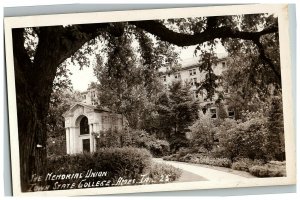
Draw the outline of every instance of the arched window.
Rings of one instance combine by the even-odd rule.
[[[80,122],[80,135],[89,134],[89,128],[88,119],[87,117],[83,117]]]

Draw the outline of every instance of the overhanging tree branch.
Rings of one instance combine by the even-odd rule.
[[[216,39],[229,38],[234,38],[253,41],[257,46],[259,50],[260,56],[261,59],[268,64],[279,80],[281,80],[280,72],[277,71],[271,59],[266,56],[263,46],[260,42],[260,37],[267,34],[278,32],[278,28],[277,25],[272,26],[264,29],[262,31],[252,32],[243,31],[235,30],[231,28],[227,27],[214,27],[215,21],[213,18],[212,20],[208,21],[208,27],[205,31],[191,35],[192,34],[179,33],[169,29],[158,21],[149,20],[147,21],[139,21],[131,22],[129,23],[135,26],[144,30],[156,36],[162,40],[178,46],[190,46],[199,44]]]
[[[169,29],[158,21],[149,20],[147,21],[139,21],[129,22],[129,23],[150,33],[160,38],[161,40],[166,41],[178,46],[190,46],[200,44],[212,40],[219,38],[237,38],[247,40],[255,40],[263,35],[279,31],[277,26],[270,27],[258,32],[250,32],[234,30],[232,28],[226,27],[211,28],[202,32],[191,35],[192,34],[179,33]]]
[[[276,68],[271,59],[266,56],[264,48],[262,44],[259,40],[259,38],[252,41],[257,45],[259,52],[260,55],[259,55],[262,60],[266,63],[267,63],[278,79],[279,80],[281,80],[281,76],[280,72],[277,71]]]

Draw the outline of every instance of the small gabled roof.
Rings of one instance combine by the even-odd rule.
[[[90,109],[96,112],[113,112],[110,109],[101,107],[99,106],[95,106],[87,104],[81,103],[82,102],[78,102],[76,103],[70,107],[70,109],[64,113],[63,112],[63,117],[67,116],[75,107],[79,105]]]

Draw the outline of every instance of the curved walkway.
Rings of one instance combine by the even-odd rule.
[[[194,174],[201,177],[203,179],[201,180],[206,180],[221,181],[225,179],[226,180],[244,180],[249,178],[242,176],[241,176],[226,172],[199,166],[189,164],[189,163],[178,162],[174,161],[166,161],[160,158],[154,158],[153,160],[156,162],[168,164],[181,169],[183,170],[184,181],[187,181],[188,178],[184,171],[186,171],[189,173],[193,173],[189,175],[192,177],[191,175]],[[181,178],[179,180],[181,183]]]

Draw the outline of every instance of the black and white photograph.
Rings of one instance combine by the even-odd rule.
[[[241,6],[228,6],[147,10],[12,17],[5,18],[5,32],[7,77],[13,188],[14,195],[62,195],[66,196],[184,190],[281,185],[295,184],[295,152],[291,87],[291,74],[287,9],[287,5],[245,5]]]

